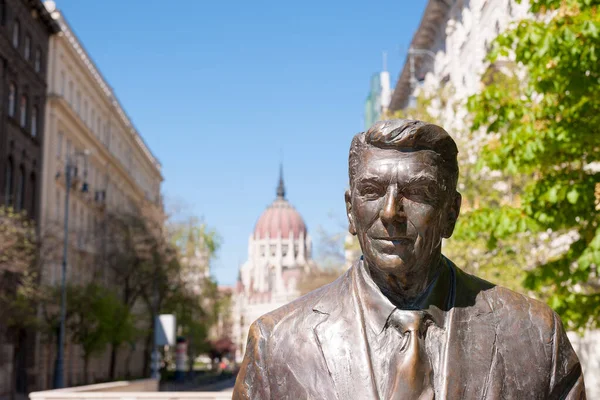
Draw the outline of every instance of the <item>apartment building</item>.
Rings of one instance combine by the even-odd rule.
[[[34,221],[39,219],[40,196],[44,118],[43,112],[46,100],[46,88],[48,45],[49,37],[60,29],[39,0],[0,0],[0,86],[0,205],[12,207],[19,211],[25,211]],[[35,358],[32,349],[35,339],[34,333],[23,329],[6,337],[4,321],[0,321],[0,397],[14,389],[18,393],[25,393],[35,381]]]
[[[61,12],[52,1],[45,1],[45,6],[61,29],[50,41],[48,67],[48,100],[45,112],[46,125],[43,158],[41,224],[42,240],[53,238],[62,244],[66,207],[66,166],[68,161],[73,168],[73,177],[69,200],[68,225],[70,241],[67,281],[73,284],[85,283],[101,267],[102,247],[100,232],[107,216],[112,213],[131,212],[149,204],[162,209],[160,190],[162,181],[161,166],[141,137],[110,87]],[[82,354],[81,349],[67,340],[65,355],[65,383],[69,386],[83,383]],[[41,387],[48,387],[52,379],[55,343],[39,343],[40,362],[45,371]],[[42,281],[49,285],[59,284],[61,277],[61,258],[48,258],[42,261]],[[141,371],[143,360],[142,346],[122,352],[123,359],[117,362],[117,375],[123,375],[128,360]],[[91,380],[108,379],[108,349],[106,355],[94,358],[90,370]]]
[[[40,198],[39,194],[44,123],[43,111],[46,99],[46,88],[48,45],[50,35],[58,32],[59,28],[39,0],[9,0],[0,2],[0,71],[2,78],[0,85],[0,186],[0,203],[12,206],[18,210],[25,210],[31,218],[37,219]]]

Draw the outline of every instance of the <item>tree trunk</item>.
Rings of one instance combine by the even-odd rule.
[[[188,343],[188,374],[189,376],[193,376],[194,372],[194,364],[195,358],[193,349],[191,344],[191,338],[190,336]]]
[[[85,354],[83,358],[84,364],[84,381],[86,385],[90,384],[89,375],[89,355]]]
[[[116,380],[116,362],[118,354],[118,348],[119,346],[113,343],[112,345],[111,352],[110,364],[109,375],[111,380],[114,381]]]
[[[153,328],[149,330],[149,334],[146,337],[144,347],[144,363],[143,372],[144,376],[150,376],[151,370],[150,372],[150,367],[151,356],[153,349],[153,339],[154,333]]]
[[[128,351],[125,363],[125,379],[129,380],[130,378],[131,380],[131,362],[133,354],[133,349],[130,347],[129,351]]]
[[[18,345],[17,343],[18,339],[14,341],[13,342],[13,346],[12,367],[12,371],[10,394],[10,400],[15,400],[16,395],[17,381],[18,372],[17,374],[18,355],[17,357],[18,351]]]
[[[27,382],[26,359],[27,350],[26,341],[26,332],[19,328],[14,336],[13,345],[12,374],[10,399],[14,400],[17,393],[27,393]]]

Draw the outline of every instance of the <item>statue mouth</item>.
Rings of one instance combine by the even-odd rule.
[[[374,240],[390,242],[394,244],[395,245],[405,245],[410,244],[414,241],[409,238],[405,237],[373,237]]]

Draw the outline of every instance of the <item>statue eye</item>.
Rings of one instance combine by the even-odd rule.
[[[419,202],[433,203],[437,201],[438,195],[436,190],[428,186],[417,186],[419,187],[408,188],[403,191],[404,196],[412,200]]]
[[[378,198],[382,196],[383,192],[381,188],[375,185],[371,184],[367,184],[367,185],[362,186],[360,190],[360,194],[365,197],[370,199],[374,199]]]

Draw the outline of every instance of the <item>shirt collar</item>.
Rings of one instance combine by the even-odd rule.
[[[374,282],[362,257],[357,267],[358,276],[357,283],[357,287],[364,317],[371,330],[377,334],[381,333],[385,327],[390,315],[397,307],[385,296]],[[447,259],[442,256],[443,267],[436,280],[432,283],[433,287],[427,298],[429,305],[425,310],[430,314],[436,325],[443,327],[445,323],[445,314],[454,306],[454,272]]]

